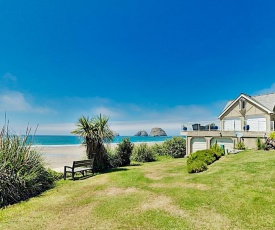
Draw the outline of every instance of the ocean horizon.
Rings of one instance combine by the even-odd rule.
[[[83,138],[81,137],[69,135],[37,135],[33,136],[29,136],[29,137],[28,141],[32,143],[32,145],[39,146],[64,146],[77,145],[81,145],[83,142]],[[145,136],[116,136],[111,143],[119,143],[125,138],[129,138],[132,143],[145,142],[162,142],[166,140],[173,139],[171,138],[175,136],[161,136],[157,137]]]

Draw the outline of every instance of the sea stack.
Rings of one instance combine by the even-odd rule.
[[[153,127],[150,133],[150,136],[154,136],[152,137],[159,136],[167,136],[166,132],[161,128],[159,128],[155,127],[154,129]]]
[[[120,136],[118,132],[114,131],[112,131],[114,136]]]
[[[148,134],[145,130],[141,130],[137,132],[134,136],[148,136]]]

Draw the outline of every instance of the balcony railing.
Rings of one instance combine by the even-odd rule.
[[[181,130],[182,132],[199,131],[219,131],[220,129],[219,125],[219,121],[202,121],[200,122],[191,122],[185,123],[181,125]]]
[[[265,121],[261,121],[249,122],[245,121],[243,127],[241,127],[241,124],[239,120],[231,120],[230,122],[226,121],[222,121],[222,127],[220,126],[221,122],[219,121],[209,121],[193,122],[189,122],[182,124],[181,125],[181,132],[185,132],[198,131],[196,132],[203,131],[235,131],[254,132],[267,132],[274,131],[275,129],[274,121],[270,121],[270,127],[268,127],[266,122]]]

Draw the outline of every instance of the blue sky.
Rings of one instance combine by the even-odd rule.
[[[4,122],[5,112],[15,132],[22,132],[27,125],[34,127],[39,124],[38,134],[70,134],[78,117],[83,115],[92,117],[100,113],[110,117],[111,127],[122,135],[132,135],[142,128],[149,132],[152,127],[159,126],[164,128],[169,135],[178,135],[181,122],[216,119],[228,100],[236,98],[241,92],[253,95],[275,91],[275,2],[270,0],[262,1],[212,1],[195,0],[191,1],[166,1],[138,0],[124,1],[86,0],[78,1],[30,0],[26,1],[14,0],[0,0],[0,124]]]

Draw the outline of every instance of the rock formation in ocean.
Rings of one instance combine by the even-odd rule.
[[[160,128],[154,127],[156,128],[152,128],[152,129],[149,136],[167,136],[166,132],[161,128]]]
[[[137,132],[134,136],[148,136],[148,134],[145,130],[141,130]]]
[[[112,131],[114,136],[120,136],[118,132],[114,131]]]

